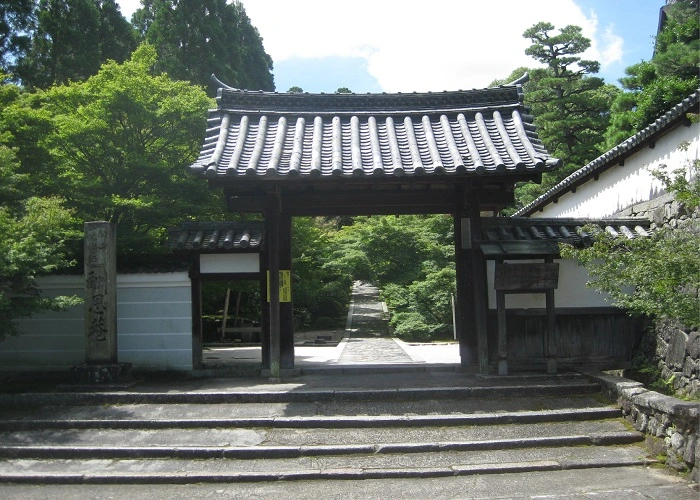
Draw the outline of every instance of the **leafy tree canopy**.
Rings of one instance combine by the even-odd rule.
[[[15,320],[48,309],[62,309],[78,302],[75,297],[42,297],[37,286],[37,276],[71,265],[67,241],[76,238],[75,221],[70,210],[66,209],[59,198],[43,198],[27,196],[21,188],[26,182],[26,175],[17,173],[20,166],[14,150],[6,144],[12,137],[5,129],[3,120],[0,116],[0,232],[3,236],[0,240],[0,340],[6,336],[19,333]],[[8,94],[16,94],[16,88],[10,85],[0,87],[0,100],[5,101]]]
[[[698,3],[681,1],[668,6],[666,23],[656,39],[655,51],[651,61],[643,61],[625,69],[625,76],[619,80],[625,92],[618,94],[611,107],[612,112],[610,125],[606,133],[606,148],[612,148],[651,123],[659,116],[693,92],[700,84],[700,14]]]
[[[141,8],[134,13],[133,21],[143,38],[156,47],[159,57],[157,68],[168,73],[173,78],[189,81],[196,85],[209,86],[211,73],[229,85],[242,89],[274,91],[274,84],[272,59],[264,50],[262,38],[257,30],[251,23],[242,4],[237,1],[229,3],[225,0],[205,0],[197,2],[170,0],[144,0]]]
[[[104,220],[118,223],[119,247],[121,253],[150,253],[158,250],[165,228],[194,217],[206,218],[221,217],[223,204],[220,193],[210,192],[202,181],[186,173],[186,166],[196,158],[205,124],[206,109],[213,104],[200,88],[152,72],[157,60],[154,46],[142,45],[126,63],[108,62],[97,74],[86,81],[52,88],[44,94],[43,110],[51,116],[53,130],[42,141],[56,163],[57,175],[55,190],[65,198],[81,220]]]

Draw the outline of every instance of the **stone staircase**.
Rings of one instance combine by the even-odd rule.
[[[342,374],[318,373],[272,385],[263,380],[216,380],[142,384],[126,391],[0,394],[0,483],[31,484],[165,484],[234,483],[409,478],[435,478],[484,474],[639,466],[651,463],[641,445],[642,435],[628,428],[620,417],[620,409],[602,399],[599,386],[578,375],[479,378],[452,372],[348,372]]]

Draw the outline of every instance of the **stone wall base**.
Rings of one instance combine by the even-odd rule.
[[[617,402],[622,409],[622,416],[637,430],[645,434],[647,444],[655,455],[665,455],[667,465],[681,472],[689,472],[691,481],[700,482],[700,403],[689,402],[648,390],[641,383],[620,377],[599,373],[586,373],[589,377],[601,384],[604,394],[610,399]]]
[[[115,385],[128,383],[132,381],[132,363],[114,363],[110,364],[82,364],[71,367],[71,379],[73,384],[84,385]]]

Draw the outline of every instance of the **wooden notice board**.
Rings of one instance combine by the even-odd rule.
[[[494,285],[495,290],[510,292],[542,292],[558,288],[559,263],[528,263],[526,264],[496,264],[495,270]]]

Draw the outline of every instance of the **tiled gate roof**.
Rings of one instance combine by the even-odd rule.
[[[258,222],[186,222],[179,227],[169,230],[168,247],[173,250],[180,251],[213,252],[260,251],[263,243],[264,223]]]
[[[487,174],[538,173],[559,166],[561,161],[550,157],[537,136],[532,118],[523,105],[520,84],[487,89],[436,93],[388,94],[307,94],[251,92],[227,88],[219,88],[217,109],[210,111],[205,141],[198,159],[189,169],[193,173],[222,183],[248,177],[284,179],[307,178],[402,176],[481,176]]]

